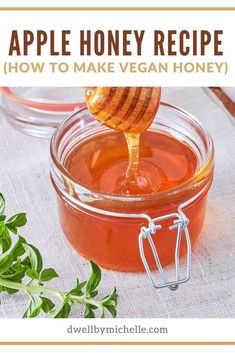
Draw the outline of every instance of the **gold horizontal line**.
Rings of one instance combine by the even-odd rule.
[[[7,342],[1,341],[0,345],[50,345],[178,345],[227,345],[235,345],[235,342],[214,342],[210,341],[204,342],[196,342],[198,341],[192,342],[160,342],[139,342],[131,341],[125,342],[121,341],[101,342],[87,342],[83,341],[79,342],[69,342],[61,341],[63,342],[52,341],[48,342],[42,341],[43,342],[37,341],[30,342],[26,341],[12,342]]]
[[[0,7],[0,11],[235,11],[235,7]]]

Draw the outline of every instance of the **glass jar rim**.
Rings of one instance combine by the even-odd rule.
[[[167,190],[154,192],[154,193],[139,195],[120,195],[102,192],[90,189],[83,185],[78,183],[67,170],[64,165],[60,161],[57,155],[56,145],[59,138],[67,124],[76,115],[85,111],[89,112],[87,107],[74,111],[55,131],[51,139],[50,147],[51,161],[53,169],[55,170],[57,175],[61,173],[66,180],[80,190],[82,194],[91,195],[95,198],[93,199],[102,200],[100,199],[112,201],[127,202],[149,201],[155,199],[161,200],[172,195],[176,195],[183,192],[184,190],[188,190],[193,187],[194,183],[200,181],[207,172],[213,168],[214,160],[214,146],[212,138],[207,130],[192,114],[177,106],[161,101],[160,106],[168,108],[186,116],[188,120],[197,125],[203,133],[206,139],[208,151],[207,152],[207,158],[199,170],[189,179],[185,182],[173,188]],[[69,195],[73,200],[76,204],[76,198]],[[52,180],[54,181],[52,170],[51,172]]]
[[[86,107],[86,103],[85,100],[80,102],[63,103],[47,102],[41,102],[34,99],[27,99],[18,95],[13,91],[11,87],[0,87],[0,93],[1,93],[17,104],[21,106],[24,106],[33,109],[37,109],[37,110],[53,112],[54,111],[59,113],[62,112],[67,112],[69,113],[78,107],[80,109]]]

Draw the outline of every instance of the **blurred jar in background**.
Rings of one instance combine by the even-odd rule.
[[[9,123],[15,128],[20,131],[33,136],[47,138],[51,137],[52,133],[71,112],[78,110],[86,106],[81,87],[1,87],[0,92],[1,98],[0,103],[0,107],[3,111],[4,115]]]

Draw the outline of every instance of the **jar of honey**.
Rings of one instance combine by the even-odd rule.
[[[80,255],[95,262],[102,267],[118,271],[138,272],[146,270],[154,287],[168,287],[175,290],[179,283],[187,281],[190,275],[191,249],[202,228],[205,216],[207,195],[213,179],[214,152],[212,140],[205,128],[190,114],[169,104],[161,103],[158,113],[151,127],[141,135],[139,169],[145,184],[141,192],[127,193],[123,182],[128,162],[128,149],[122,133],[110,129],[96,121],[87,108],[73,113],[55,132],[51,141],[51,179],[57,194],[59,217],[62,228],[67,238]],[[175,278],[170,282],[165,273],[164,266],[175,262]],[[151,271],[158,268],[160,276],[160,283],[156,282]],[[180,265],[185,260],[187,266],[185,276],[181,277]]]

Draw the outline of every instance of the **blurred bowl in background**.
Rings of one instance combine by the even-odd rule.
[[[65,118],[67,118],[71,112],[82,109],[86,105],[81,87],[0,87],[1,101],[1,107],[8,122],[15,128],[20,131],[33,136],[48,138],[51,136],[55,128],[59,126]]]

